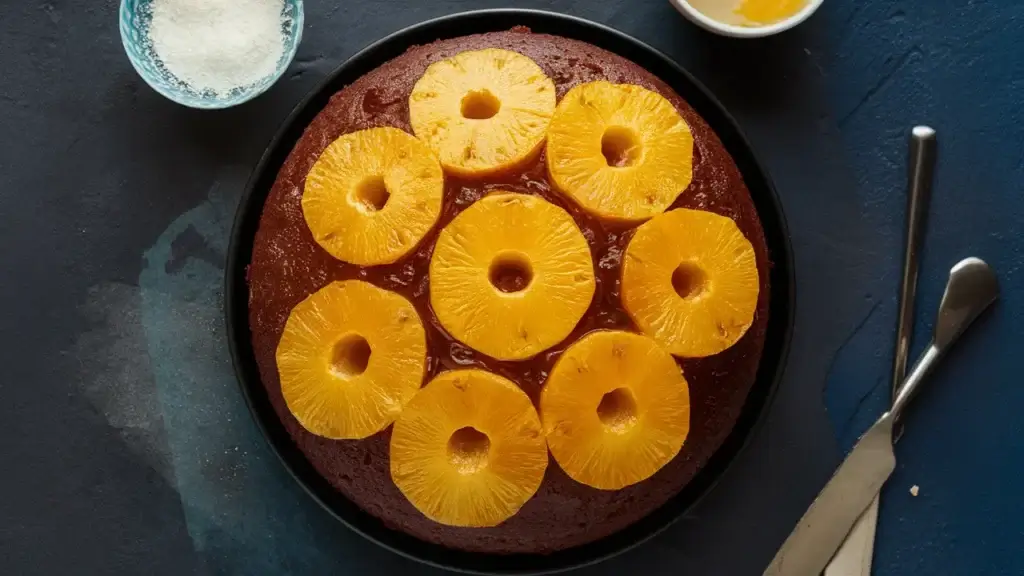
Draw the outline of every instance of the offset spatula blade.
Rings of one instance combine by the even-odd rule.
[[[895,468],[895,459],[892,442],[893,419],[888,413],[872,426],[858,442],[817,498],[808,509],[764,573],[765,576],[820,576],[860,516],[873,500]]]

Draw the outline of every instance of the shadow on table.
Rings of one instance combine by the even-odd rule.
[[[722,102],[731,111],[742,116],[769,113],[789,109],[793,104],[808,96],[809,84],[816,82],[813,72],[821,70],[814,64],[806,65],[811,52],[807,47],[812,43],[814,33],[801,26],[776,36],[758,39],[740,39],[723,37],[695,28],[692,33],[675,35],[675,54],[686,54],[686,65]]]

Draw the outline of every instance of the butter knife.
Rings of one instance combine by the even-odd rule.
[[[891,401],[896,399],[900,385],[905,381],[910,339],[912,332],[920,247],[923,241],[924,225],[929,205],[936,155],[936,131],[932,128],[924,125],[912,127],[909,140],[906,236],[898,312],[897,332],[893,364]],[[870,576],[875,539],[879,503],[877,496],[865,511],[826,568],[823,576]],[[899,430],[895,430],[895,437],[899,437]]]

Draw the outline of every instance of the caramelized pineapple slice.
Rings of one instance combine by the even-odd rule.
[[[617,490],[649,478],[676,456],[688,435],[690,407],[687,383],[676,361],[653,340],[645,336],[619,331],[597,331],[589,334],[569,347],[557,361],[542,391],[540,406],[542,420],[551,453],[564,471],[576,481],[602,490]]]
[[[429,272],[431,305],[441,324],[452,336],[474,349],[498,359],[515,360],[528,358],[556,344],[569,335],[591,303],[595,289],[593,262],[588,244],[570,215],[562,209],[536,196],[501,192],[483,198],[461,213],[441,231],[432,255]]]
[[[333,439],[359,439],[375,434],[388,426],[417,391],[422,383],[426,360],[426,345],[424,328],[412,304],[403,297],[363,281],[350,280],[332,283],[311,295],[294,307],[288,317],[276,354],[282,394],[289,409],[301,425],[313,434]]]
[[[622,298],[624,306],[639,327],[673,354],[685,357],[702,357],[716,354],[732,346],[745,334],[752,323],[758,300],[759,278],[753,246],[730,218],[701,210],[676,209],[655,217],[638,228],[628,244],[623,264],[622,281]]]
[[[601,217],[629,221],[643,220],[662,212],[688,187],[692,178],[693,138],[689,127],[670,102],[660,95],[639,86],[598,81],[576,86],[565,95],[554,112],[548,132],[547,165],[553,183],[586,210]]]
[[[418,139],[396,128],[384,127],[364,130],[344,135],[330,144],[313,166],[306,179],[302,202],[303,213],[308,226],[318,244],[337,259],[354,264],[368,266],[391,263],[412,251],[435,224],[440,214],[443,195],[443,173],[435,155]]]
[[[467,51],[430,65],[414,87],[409,99],[410,119],[414,133],[436,152],[445,170],[464,177],[479,177],[511,169],[536,156],[542,147],[550,118],[555,107],[556,95],[554,85],[537,64],[527,57],[508,50],[490,48],[476,51]]]
[[[548,457],[540,421],[529,397],[510,380],[476,369],[445,372],[436,377],[413,398],[393,427],[390,451],[390,466],[393,481],[410,502],[428,518],[446,525],[472,527],[495,526],[513,516],[535,493],[543,480]]]

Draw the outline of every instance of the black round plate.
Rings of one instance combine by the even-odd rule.
[[[597,562],[635,546],[667,527],[707,492],[746,443],[769,404],[785,361],[794,311],[792,258],[787,227],[773,186],[732,117],[697,80],[664,55],[637,40],[605,26],[561,14],[530,10],[502,9],[469,12],[442,17],[401,30],[365,48],[334,71],[325,81],[298,105],[275,136],[251,176],[238,209],[231,238],[226,271],[225,302],[230,348],[241,389],[255,420],[272,447],[291,474],[324,508],[357,532],[384,547],[415,560],[455,570],[492,574],[521,574],[559,571]],[[432,544],[391,529],[336,491],[312,466],[294,444],[271,405],[259,375],[251,343],[248,312],[249,294],[246,275],[263,206],[282,164],[306,128],[336,92],[368,72],[403,53],[408,47],[443,39],[484,32],[506,30],[520,24],[537,32],[558,35],[588,42],[629,59],[665,81],[707,121],[736,162],[752,196],[763,225],[772,263],[770,317],[763,355],[755,384],[732,433],[700,472],[683,489],[660,508],[624,530],[593,543],[545,555],[494,555],[459,551]]]

